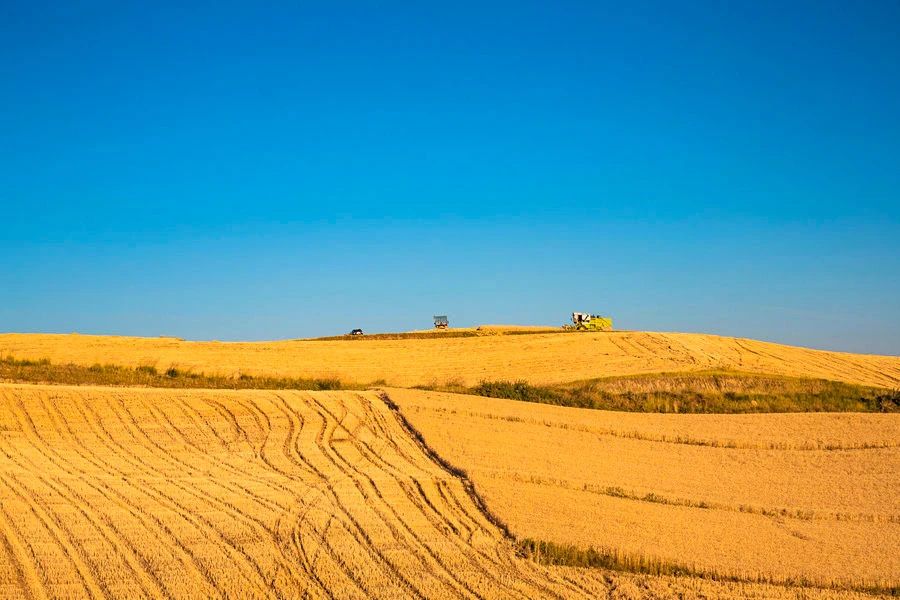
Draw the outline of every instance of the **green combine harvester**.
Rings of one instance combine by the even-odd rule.
[[[612,330],[613,326],[612,318],[599,315],[593,315],[588,313],[576,312],[572,312],[572,325],[565,325],[563,329],[582,331],[608,331]]]

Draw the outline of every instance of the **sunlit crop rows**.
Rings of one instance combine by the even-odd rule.
[[[679,597],[830,598],[858,596],[852,593],[703,580],[689,577],[655,577],[567,567],[545,567],[516,555],[515,547],[489,519],[465,482],[441,464],[376,393],[178,390],[20,385],[0,384],[0,598],[600,598]],[[537,507],[551,523],[569,496],[557,489],[548,503]],[[498,457],[507,439],[491,436],[480,438],[479,452]],[[461,417],[448,423],[464,438],[470,422]],[[539,499],[526,488],[513,484],[526,502]],[[509,509],[501,499],[495,508],[505,515]]]
[[[290,377],[336,377],[345,382],[367,383],[383,380],[388,384],[404,387],[455,382],[471,386],[482,380],[527,380],[534,384],[566,382],[615,375],[725,368],[759,373],[817,377],[891,388],[900,387],[900,357],[876,356],[819,351],[750,340],[699,334],[629,332],[565,333],[393,340],[245,342],[235,343],[182,341],[172,338],[137,338],[77,335],[0,334],[0,354],[33,359],[47,358],[56,363],[72,362],[78,364],[110,363],[128,366],[153,366],[163,371],[172,366],[212,374],[235,376],[242,374]]]
[[[896,586],[900,580],[900,476],[900,415],[846,414],[672,415],[631,414],[557,407],[478,397],[407,390],[390,390],[390,396],[436,451],[467,473],[491,508],[517,535],[586,547],[614,548],[632,556],[644,556],[710,573],[755,580],[806,581],[851,586]]]
[[[266,597],[295,598],[305,594],[343,598],[384,597],[537,596],[543,584],[578,592],[561,580],[549,581],[536,564],[514,558],[507,543],[477,509],[460,482],[433,463],[374,394],[172,392],[156,390],[111,390],[15,386],[0,388],[0,557],[3,597]]]

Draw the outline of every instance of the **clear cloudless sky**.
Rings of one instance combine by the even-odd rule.
[[[198,339],[266,339],[431,327],[432,314],[448,314],[454,326],[488,323],[562,324],[574,309],[611,314],[620,328],[720,333],[847,351],[900,354],[900,5],[896,2],[366,2],[51,2],[3,0],[0,4],[0,331],[170,335]]]

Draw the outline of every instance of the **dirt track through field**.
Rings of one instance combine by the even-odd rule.
[[[607,376],[727,368],[749,372],[822,378],[890,388],[900,388],[900,357],[828,352],[745,339],[701,334],[635,332],[609,332],[605,333],[564,333],[422,339],[385,340],[246,342],[193,342],[167,338],[136,338],[109,336],[22,334],[0,334],[0,355],[10,354],[21,359],[49,358],[52,362],[91,365],[97,363],[130,366],[153,366],[163,371],[172,366],[209,374],[232,376],[243,374],[289,377],[336,377],[345,382],[369,383],[383,379],[388,385],[406,387],[454,382],[472,386],[482,380],[526,380],[534,384],[562,383]]]

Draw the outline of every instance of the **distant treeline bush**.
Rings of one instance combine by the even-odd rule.
[[[900,390],[887,390],[826,380],[760,375],[726,371],[709,371],[693,373],[670,373],[598,379],[568,384],[536,386],[524,381],[483,381],[474,387],[454,386],[431,386],[430,389],[468,393],[482,396],[573,407],[636,412],[681,413],[759,413],[784,412],[900,412]]]
[[[337,378],[280,378],[243,374],[233,377],[201,374],[173,366],[161,371],[154,366],[139,366],[135,368],[107,364],[87,366],[72,364],[53,364],[48,359],[32,360],[22,360],[7,356],[0,359],[0,380],[18,382],[81,385],[137,386],[150,387],[179,388],[332,390],[362,387],[344,384]]]

